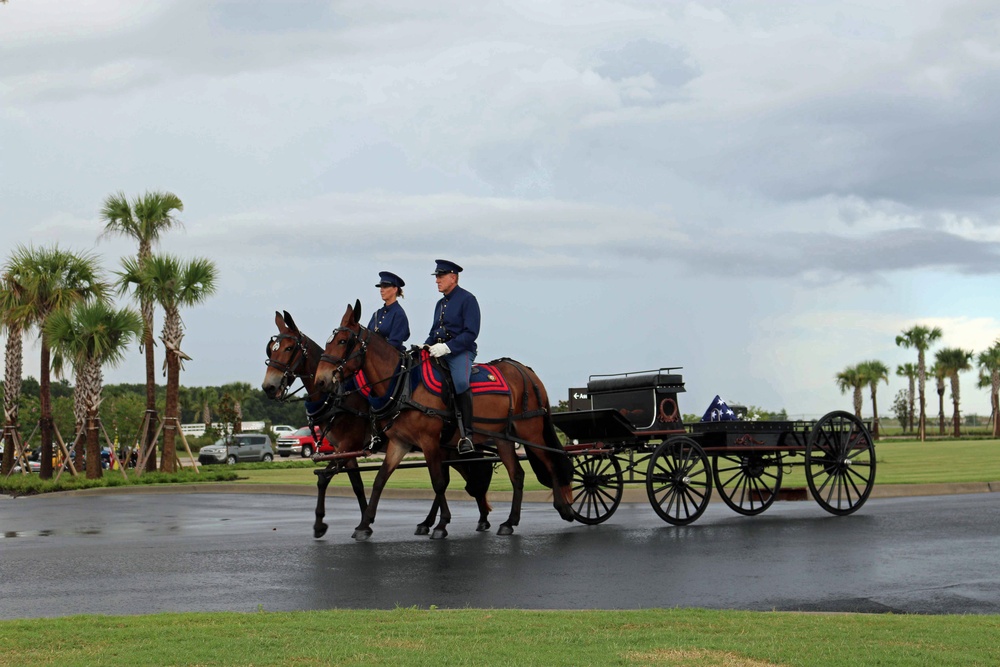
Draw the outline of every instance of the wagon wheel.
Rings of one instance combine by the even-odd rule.
[[[780,489],[782,478],[781,454],[777,452],[767,454],[752,452],[737,454],[721,454],[713,457],[713,476],[716,489],[726,505],[738,513],[749,516],[760,514],[772,505]]]
[[[828,512],[838,515],[847,515],[857,510],[867,499],[873,487],[876,469],[876,461],[873,442],[870,434],[862,422],[852,414],[842,411],[835,411],[824,416],[813,427],[810,433],[805,454],[805,468],[808,485],[815,500]]]
[[[647,496],[653,508],[662,519],[674,525],[686,525],[696,520],[704,512],[710,499],[712,486],[710,467],[707,456],[697,442],[690,437],[680,436],[661,443],[651,456],[646,479]]]
[[[574,460],[572,487],[573,493],[572,509],[576,520],[589,525],[599,524],[608,519],[617,509],[623,496],[623,483],[620,463],[615,456],[599,455],[581,455]]]

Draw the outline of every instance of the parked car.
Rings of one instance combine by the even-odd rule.
[[[218,440],[211,445],[201,448],[198,459],[200,464],[234,464],[238,462],[266,462],[274,460],[274,453],[270,437],[266,435],[254,433],[243,433],[231,435]]]
[[[101,465],[102,469],[109,469],[111,464],[111,449],[102,445],[100,453]],[[84,459],[82,464],[76,462],[76,453],[74,448],[70,452],[70,458],[74,461],[74,465],[80,470],[86,470],[86,454],[84,455]]]
[[[287,457],[293,455],[298,455],[304,458],[310,458],[314,452],[325,453],[333,452],[334,450],[328,439],[324,437],[317,451],[315,443],[321,432],[319,426],[314,426],[312,430],[307,426],[299,429],[290,434],[279,437],[277,441],[277,452],[280,457]]]
[[[276,436],[280,437],[285,435],[289,435],[295,432],[297,430],[295,428],[289,425],[272,425],[271,430]]]

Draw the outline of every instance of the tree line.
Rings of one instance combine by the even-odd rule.
[[[284,402],[269,400],[260,388],[254,388],[248,383],[234,382],[216,386],[190,387],[181,386],[178,393],[179,415],[181,423],[200,423],[206,425],[206,431],[211,431],[211,424],[221,421],[227,403],[232,405],[234,414],[239,414],[239,421],[264,421],[267,425],[286,424],[298,427],[306,423],[306,412],[301,402]],[[124,383],[104,385],[99,415],[111,438],[126,446],[132,446],[137,441],[145,409],[145,385]],[[51,383],[52,414],[54,422],[61,434],[73,434],[77,425],[74,413],[74,388],[67,379],[63,378]],[[28,376],[22,382],[19,411],[23,424],[37,424],[40,414],[40,384],[34,377]],[[165,407],[166,387],[157,385],[155,399],[158,412],[163,412]],[[0,380],[0,396],[5,391]]]
[[[18,245],[0,269],[0,325],[6,335],[4,386],[4,451],[0,472],[10,472],[17,452],[24,450],[24,429],[40,433],[40,477],[52,478],[53,445],[57,427],[53,418],[52,380],[73,373],[73,434],[86,434],[73,440],[75,461],[99,460],[103,426],[100,409],[104,400],[103,369],[120,363],[132,342],[138,341],[146,364],[145,405],[142,414],[143,457],[147,471],[156,469],[156,434],[163,430],[160,470],[174,472],[176,459],[175,439],[179,423],[179,373],[186,356],[180,348],[185,333],[180,309],[198,304],[214,293],[218,270],[210,260],[202,258],[184,259],[152,250],[163,234],[181,224],[176,214],[184,209],[182,201],[171,192],[148,192],[131,200],[121,192],[107,196],[99,213],[103,226],[97,237],[122,236],[136,241],[138,254],[121,259],[121,268],[108,276],[95,255],[51,246]],[[21,406],[24,336],[36,334],[41,347],[37,422],[32,414],[22,425]],[[154,350],[154,315],[158,308],[164,315],[159,339],[163,346],[167,380],[162,407],[158,407]],[[114,304],[114,296],[128,296],[140,309]],[[87,466],[87,477],[100,477],[101,466]]]
[[[1000,337],[989,348],[978,353],[956,347],[945,347],[934,352],[934,363],[927,368],[927,353],[943,334],[941,328],[915,325],[896,336],[896,346],[917,351],[917,362],[897,365],[894,373],[909,380],[905,398],[900,407],[907,407],[900,421],[904,428],[916,433],[921,441],[926,440],[926,386],[928,375],[935,378],[939,401],[940,433],[945,435],[944,416],[944,399],[947,384],[951,385],[953,437],[960,437],[960,373],[972,370],[974,360],[979,372],[977,387],[990,389],[993,437],[1000,437],[1000,424],[997,419],[1000,393]],[[854,412],[860,419],[863,401],[863,389],[869,388],[873,414],[873,437],[879,438],[877,391],[880,382],[888,383],[890,368],[880,361],[870,360],[846,367],[834,377],[842,393],[852,392]]]

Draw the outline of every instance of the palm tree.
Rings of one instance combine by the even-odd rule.
[[[77,254],[60,249],[56,246],[41,248],[18,246],[13,255],[11,262],[20,269],[18,281],[24,290],[24,321],[39,329],[41,345],[40,370],[40,419],[39,430],[41,435],[40,458],[40,477],[46,479],[52,476],[52,456],[53,426],[51,396],[51,353],[45,330],[45,323],[54,314],[68,309],[79,302],[106,298],[107,286],[102,282],[98,261],[94,255],[87,253]]]
[[[0,276],[0,329],[6,333],[4,395],[4,449],[0,473],[7,474],[13,467],[15,443],[15,435],[19,427],[19,413],[23,368],[23,333],[30,323],[27,319],[28,310],[24,300],[24,290],[19,281],[20,269],[10,259],[4,267]]]
[[[911,433],[914,429],[914,420],[916,393],[915,388],[918,369],[916,365],[911,363],[906,363],[897,366],[896,375],[902,377],[906,377],[908,381],[909,427]],[[905,428],[905,424],[901,425]]]
[[[123,271],[119,273],[118,287],[123,290],[133,289],[140,298],[151,298],[166,311],[161,337],[166,351],[165,363],[167,376],[165,411],[165,421],[170,422],[164,430],[164,446],[160,468],[163,472],[174,472],[176,459],[175,441],[176,431],[180,424],[178,412],[179,375],[183,359],[190,359],[180,348],[184,333],[180,312],[180,307],[196,305],[214,293],[217,271],[215,265],[208,259],[195,259],[183,264],[179,258],[168,255],[153,255],[144,263],[135,258],[124,258]]]
[[[993,431],[991,435],[995,438],[1000,437],[1000,393],[1000,338],[997,338],[991,347],[978,354],[977,361],[981,374],[987,379],[991,392],[991,416],[993,423]]]
[[[144,328],[140,314],[128,308],[117,310],[104,301],[77,304],[70,312],[65,310],[54,313],[45,323],[45,334],[51,345],[69,359],[75,370],[78,398],[82,403],[86,444],[87,477],[91,479],[102,477],[100,453],[100,421],[99,410],[103,385],[102,366],[119,364],[124,358],[125,349],[133,338],[139,339]]]
[[[235,382],[224,385],[220,388],[224,393],[228,393],[233,401],[233,409],[235,414],[234,433],[241,433],[243,417],[242,404],[252,393],[252,389],[250,383],[240,382]]]
[[[889,369],[885,364],[877,360],[871,360],[859,364],[857,368],[861,376],[868,385],[870,390],[873,409],[872,434],[874,439],[879,439],[879,425],[876,396],[878,383],[883,380],[888,385],[888,375]]]
[[[846,368],[835,376],[838,387],[843,395],[849,390],[853,389],[853,399],[854,413],[860,420],[862,407],[862,388],[867,384],[867,380],[862,374],[858,366],[851,366]]]
[[[179,197],[169,192],[148,192],[130,202],[123,192],[106,197],[100,216],[106,224],[102,236],[124,236],[135,240],[138,245],[137,259],[140,266],[151,257],[153,247],[159,240],[162,233],[182,224],[174,215],[183,210],[183,204]],[[139,302],[144,324],[143,338],[140,348],[145,353],[146,385],[146,413],[148,418],[144,449],[151,450],[157,429],[156,376],[153,330],[154,299],[139,296]],[[155,470],[156,465],[155,456],[147,458],[147,470]]]
[[[946,377],[950,378],[953,404],[953,437],[960,437],[960,413],[959,409],[960,397],[960,390],[959,373],[970,370],[974,352],[956,348],[945,348],[936,352],[936,361],[941,367]]]
[[[946,388],[945,382],[946,374],[940,364],[936,363],[929,370],[930,374],[936,378],[936,386],[939,399],[939,434],[943,436],[945,434],[944,411],[944,396]]]
[[[203,387],[195,391],[199,405],[197,413],[205,427],[206,433],[210,430],[212,422],[212,405],[217,399],[217,393],[213,387]]]
[[[896,336],[896,344],[905,348],[915,348],[918,352],[917,370],[920,408],[918,425],[920,441],[924,441],[926,437],[926,412],[925,389],[926,375],[925,354],[931,344],[941,338],[943,332],[937,327],[932,328],[916,325]]]

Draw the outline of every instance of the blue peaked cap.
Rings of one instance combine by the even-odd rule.
[[[450,273],[460,273],[463,269],[462,267],[453,262],[442,259],[436,259],[436,268],[433,274],[434,276]]]
[[[380,271],[379,274],[380,282],[374,286],[379,287],[388,286],[401,287],[405,286],[405,283],[402,278],[393,273],[386,271]]]

